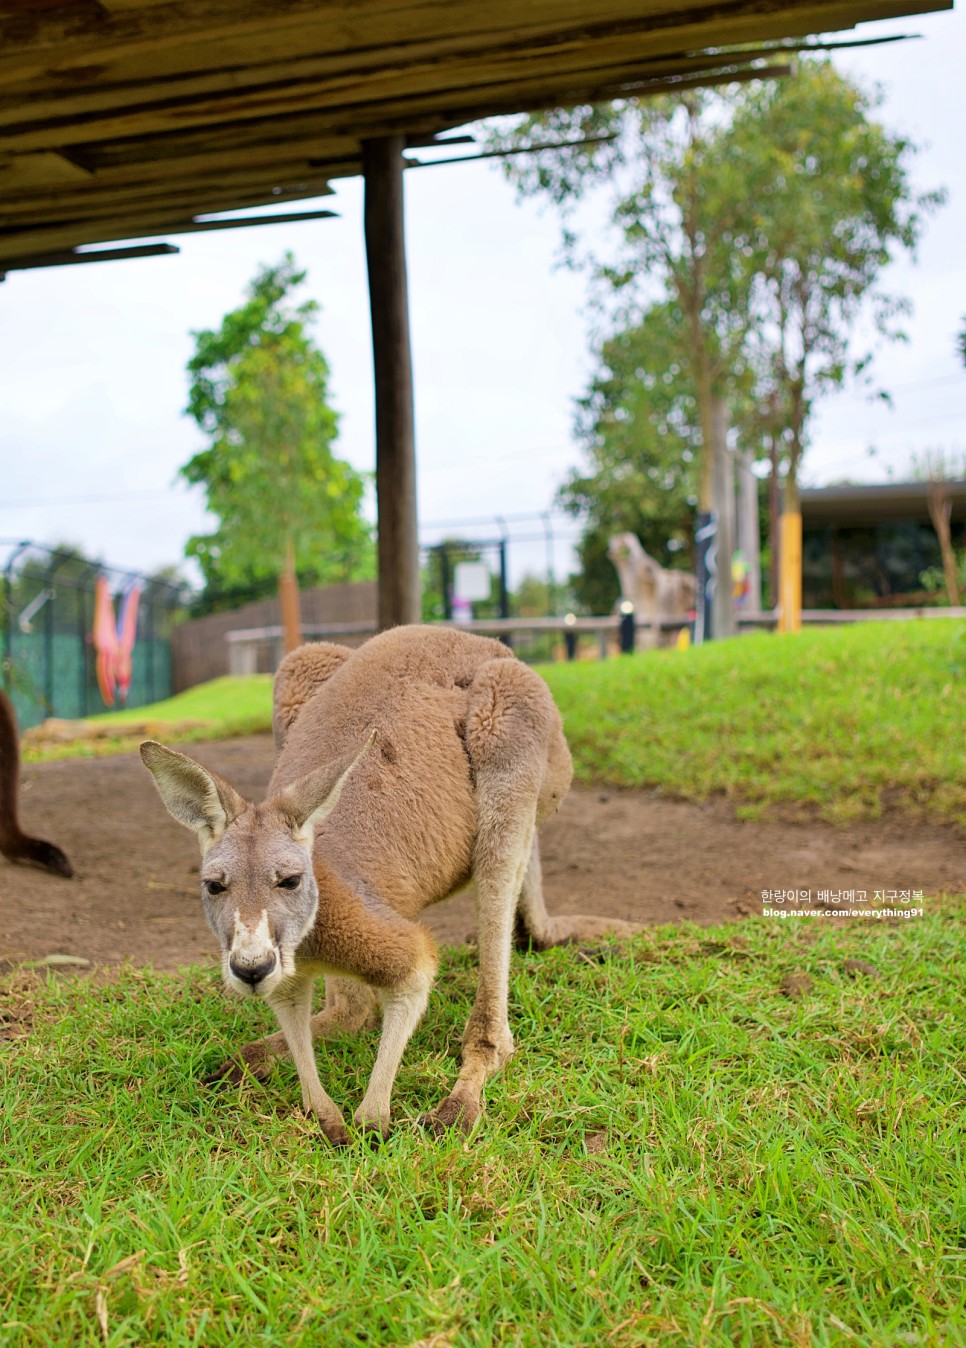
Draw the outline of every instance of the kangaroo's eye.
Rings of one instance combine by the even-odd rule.
[[[220,882],[212,880],[205,882],[205,889],[210,896],[217,896],[226,892],[226,886]]]
[[[276,887],[288,890],[292,890],[297,889],[301,881],[301,876],[297,875],[293,875],[278,879]]]

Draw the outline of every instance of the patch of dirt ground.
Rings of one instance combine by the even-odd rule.
[[[597,913],[650,924],[685,918],[707,925],[761,912],[761,890],[788,889],[843,890],[922,891],[927,900],[966,888],[966,839],[954,829],[895,815],[841,829],[814,820],[739,822],[726,802],[699,805],[658,799],[647,793],[576,786],[541,835],[545,890],[549,911]],[[34,765],[23,769],[22,822],[27,831],[49,838],[68,852],[76,877],[66,880],[0,860],[0,958],[4,963],[59,954],[105,965],[129,959],[164,970],[214,957],[214,940],[206,926],[198,894],[198,847],[193,836],[169,818],[137,754]],[[193,746],[189,752],[252,798],[262,798],[272,769],[272,737],[263,735]],[[474,927],[472,896],[463,894],[427,911],[424,919],[443,943],[461,942]]]

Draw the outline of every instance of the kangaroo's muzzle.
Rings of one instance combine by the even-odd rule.
[[[249,927],[236,910],[233,936],[227,954],[227,973],[240,986],[239,990],[256,990],[279,966],[280,954],[271,931],[267,911],[263,909],[255,927]]]
[[[257,963],[237,959],[233,954],[229,958],[229,969],[234,977],[254,988],[275,970],[277,961],[275,953],[271,951]]]

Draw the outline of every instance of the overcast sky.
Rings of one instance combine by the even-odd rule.
[[[360,180],[345,180],[330,198],[304,206],[336,209],[340,219],[175,238],[180,256],[12,273],[0,288],[0,462],[3,466],[0,538],[75,543],[114,566],[143,571],[182,561],[186,538],[207,528],[200,490],[177,485],[177,470],[203,443],[196,426],[183,416],[193,329],[215,326],[238,303],[258,266],[292,250],[309,275],[308,291],[323,305],[316,336],[332,367],[331,397],[342,418],[337,451],[362,471],[374,468],[373,398]],[[500,516],[538,515],[552,507],[555,489],[580,456],[572,438],[573,400],[584,390],[592,369],[584,280],[556,266],[560,225],[555,214],[521,202],[494,166],[480,162],[406,174],[407,237],[415,373],[419,503],[423,541],[438,539],[445,521],[493,521],[446,531],[495,538]],[[883,280],[886,288],[914,300],[909,344],[883,349],[876,362],[877,381],[895,397],[892,411],[852,391],[823,403],[802,475],[807,486],[838,480],[881,481],[906,477],[911,455],[926,448],[966,451],[966,375],[953,345],[966,311],[966,84],[966,7],[957,11],[861,27],[859,36],[916,31],[922,41],[843,53],[836,62],[853,76],[886,86],[882,120],[924,146],[914,165],[918,188],[947,187],[949,203],[928,222],[917,263],[898,262]],[[544,566],[544,547],[513,543],[510,552],[513,576]],[[555,518],[557,574],[570,562],[563,539],[574,527]],[[541,524],[510,519],[511,536],[540,532]]]

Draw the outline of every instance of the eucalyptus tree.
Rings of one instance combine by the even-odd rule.
[[[827,61],[803,60],[792,77],[644,101],[627,100],[527,117],[492,134],[494,148],[533,147],[534,153],[506,160],[506,171],[523,194],[548,197],[562,212],[565,257],[574,265],[587,265],[610,326],[610,338],[598,344],[600,369],[583,404],[593,406],[613,383],[620,337],[638,343],[633,369],[642,371],[639,397],[622,378],[620,418],[597,422],[592,454],[612,460],[607,473],[574,474],[563,487],[564,498],[586,510],[591,532],[604,511],[591,509],[592,494],[599,488],[604,506],[619,454],[654,456],[654,389],[669,379],[679,408],[691,407],[689,432],[683,441],[670,436],[665,448],[694,456],[697,513],[727,513],[714,461],[723,462],[729,422],[756,458],[771,445],[784,473],[786,510],[797,509],[797,483],[815,402],[822,393],[869,373],[870,351],[857,349],[858,317],[868,312],[877,337],[898,338],[907,303],[877,290],[880,274],[897,253],[915,247],[926,213],[942,200],[941,192],[916,194],[909,173],[915,146],[875,120],[881,95],[858,88]],[[583,199],[602,192],[609,224],[593,252],[581,238]],[[657,340],[657,310],[676,325],[676,341]],[[727,617],[730,600],[717,610]]]
[[[784,452],[785,510],[798,512],[798,475],[809,440],[811,418],[817,399],[851,380],[870,382],[873,349],[860,338],[859,318],[869,321],[874,339],[903,340],[901,321],[911,308],[907,300],[879,289],[882,273],[896,256],[915,249],[927,214],[945,199],[941,191],[916,193],[910,176],[915,147],[906,137],[888,130],[875,118],[883,93],[856,86],[827,61],[803,61],[793,79],[749,86],[738,101],[723,140],[729,160],[740,166],[746,205],[743,221],[735,236],[736,252],[748,280],[754,321],[747,327],[754,346],[748,357],[756,365],[760,403],[773,409]]]

